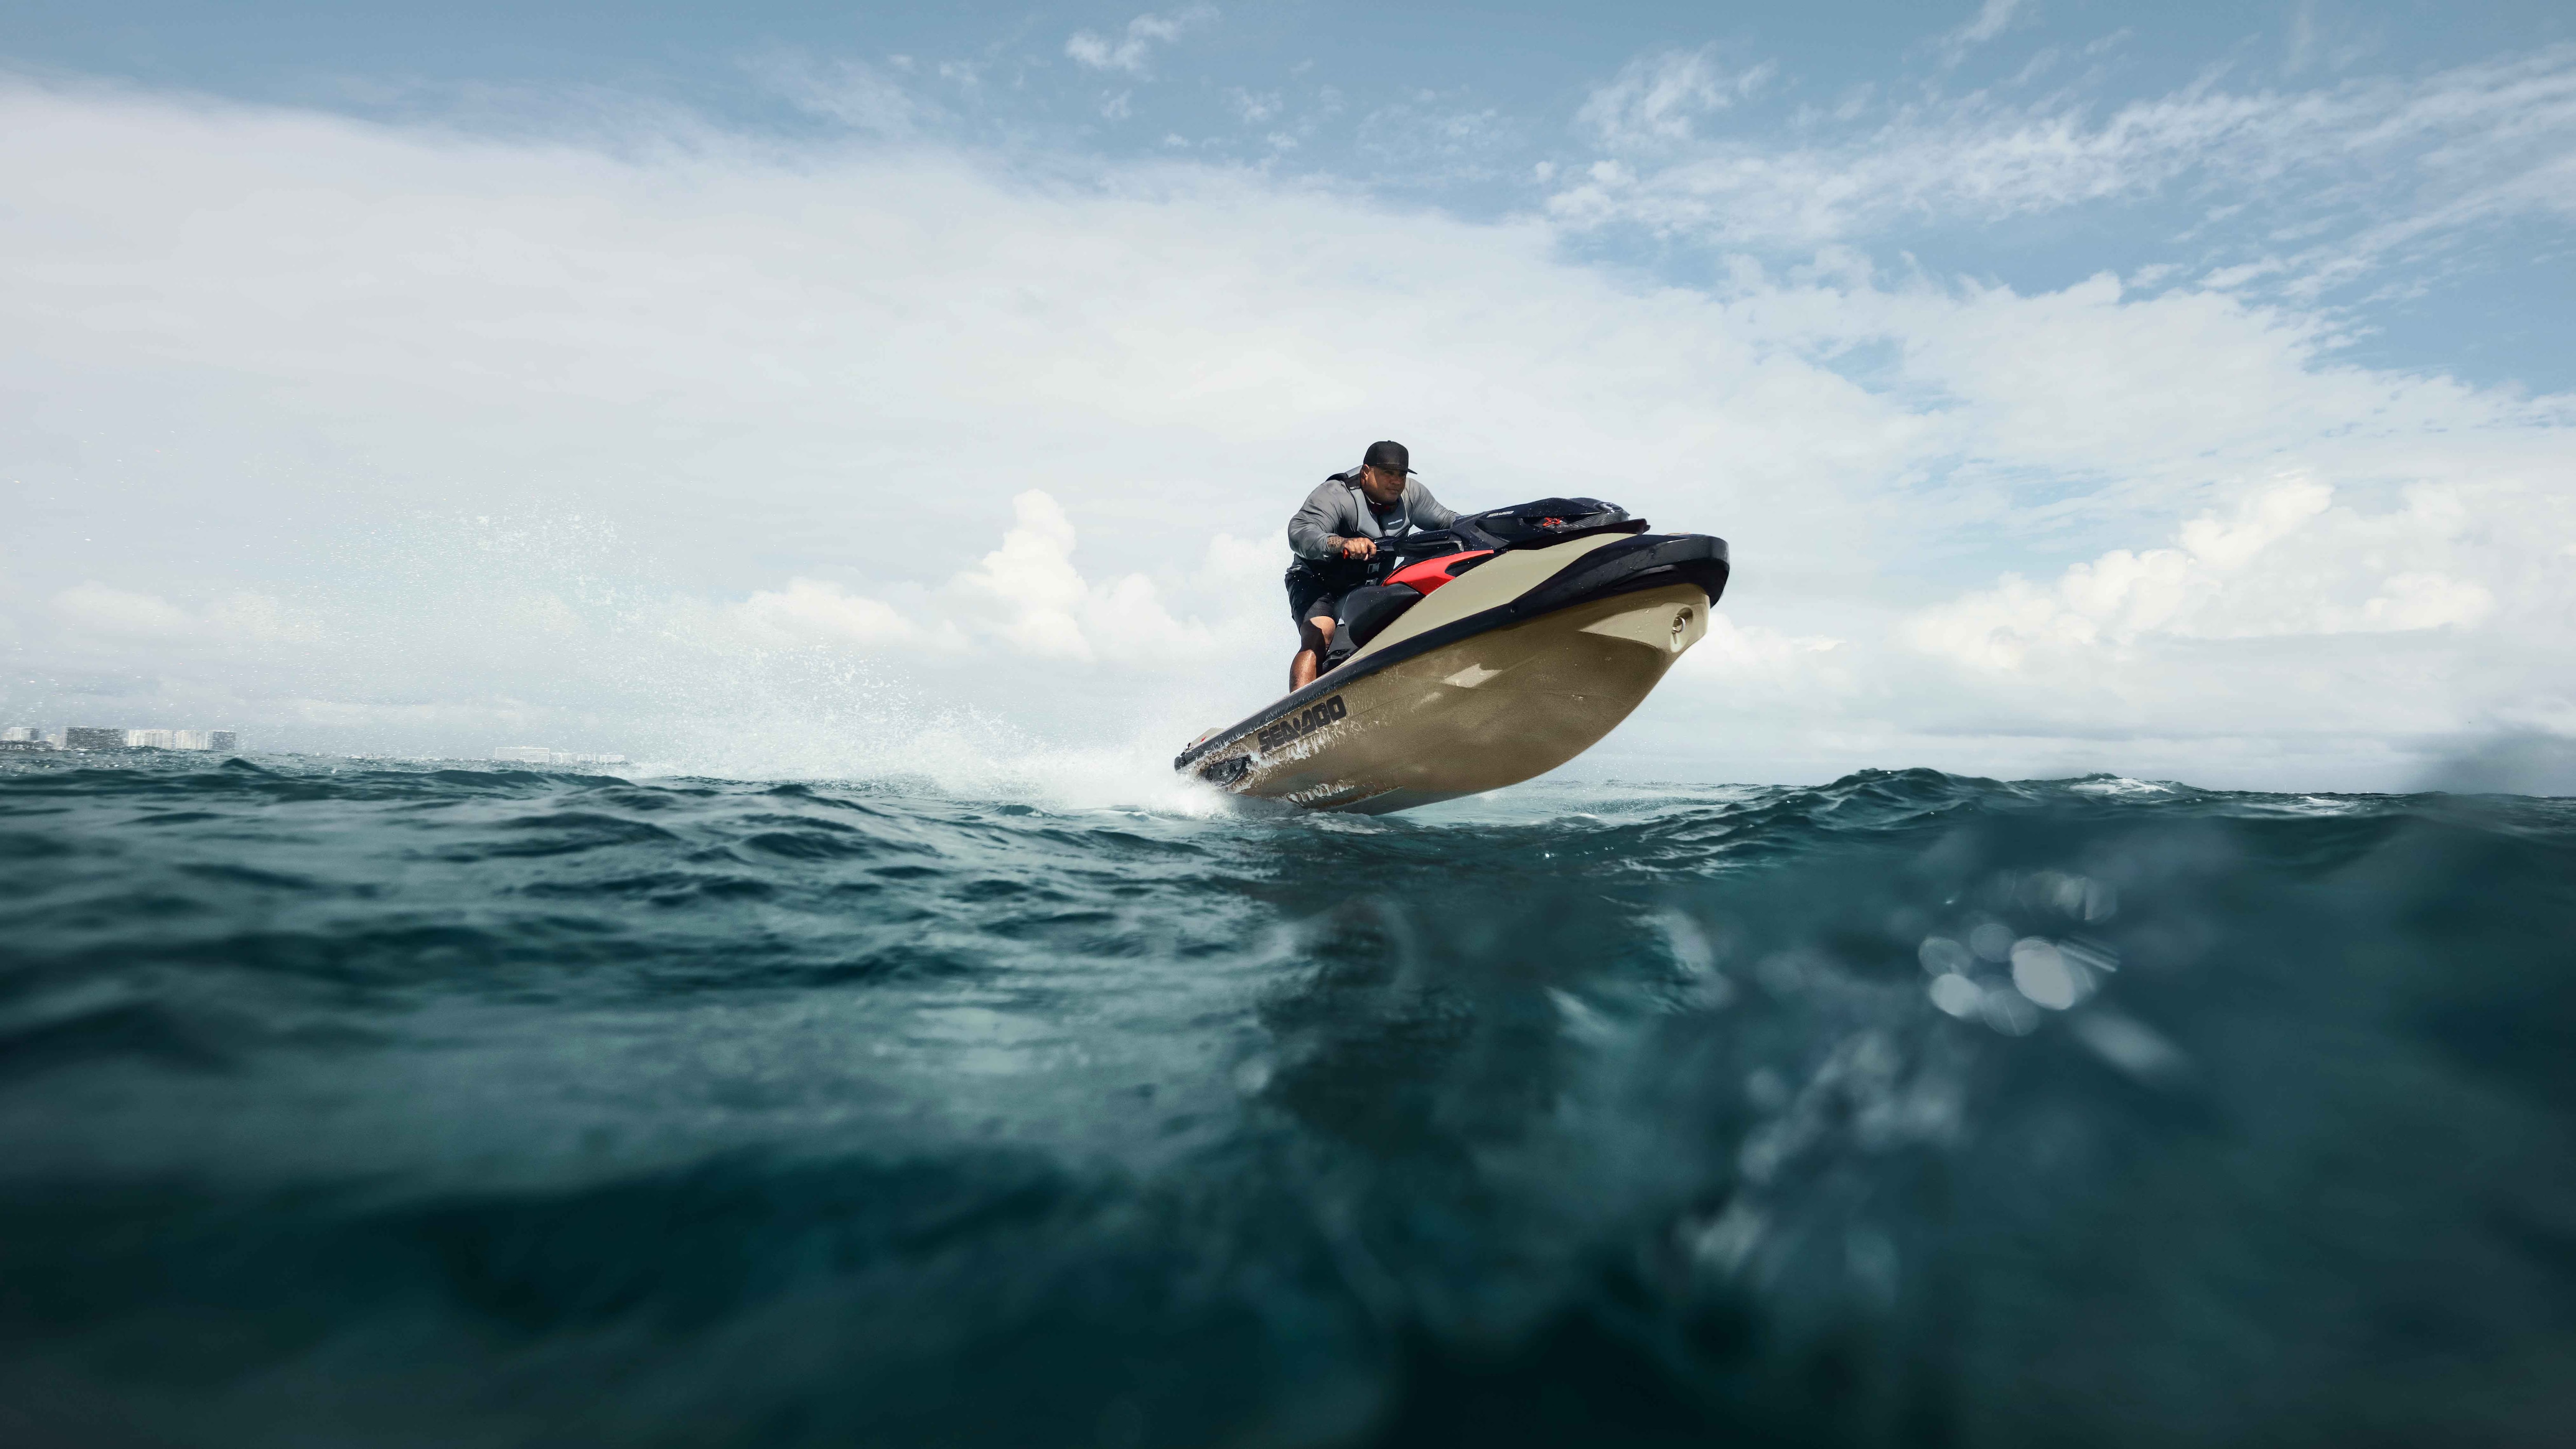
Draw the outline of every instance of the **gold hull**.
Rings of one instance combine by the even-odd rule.
[[[1190,761],[1189,772],[1235,793],[1320,809],[1376,815],[1517,784],[1566,763],[1602,738],[1637,708],[1683,652],[1705,635],[1711,600],[1695,584],[1675,583],[1580,603],[1449,643],[1370,671],[1352,673],[1348,686],[1333,691],[1328,673],[1317,701]],[[1498,558],[1492,568],[1467,574],[1422,602],[1351,662],[1485,605],[1529,565],[1565,566],[1556,549]]]

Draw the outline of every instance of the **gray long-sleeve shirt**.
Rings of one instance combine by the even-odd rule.
[[[1328,478],[1314,489],[1288,523],[1288,539],[1296,557],[1311,564],[1340,559],[1339,553],[1325,542],[1327,536],[1383,538],[1414,528],[1447,528],[1454,524],[1458,515],[1440,503],[1422,483],[1408,477],[1401,498],[1382,514],[1370,505],[1360,486],[1357,470]]]

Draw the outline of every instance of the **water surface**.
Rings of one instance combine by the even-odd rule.
[[[0,762],[0,1440],[29,1445],[1800,1443],[1804,1444],[2548,1444],[2576,1417],[2576,801],[2218,793],[2109,779],[2013,784],[1907,771],[1800,789],[1540,785],[1386,821],[1077,809],[900,783],[772,784],[286,758],[140,754]]]

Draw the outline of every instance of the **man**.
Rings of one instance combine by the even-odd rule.
[[[1300,629],[1299,650],[1292,661],[1290,690],[1312,683],[1336,629],[1342,595],[1369,582],[1372,562],[1381,541],[1398,537],[1416,527],[1431,529],[1452,527],[1458,515],[1440,504],[1422,484],[1411,480],[1408,450],[1398,442],[1380,441],[1368,446],[1361,467],[1326,478],[1289,520],[1288,536],[1295,559],[1285,577],[1292,616]]]

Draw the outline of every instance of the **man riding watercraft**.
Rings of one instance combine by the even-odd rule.
[[[1370,581],[1371,563],[1382,540],[1399,537],[1415,528],[1446,529],[1458,518],[1410,474],[1408,450],[1400,443],[1381,440],[1368,446],[1361,467],[1330,476],[1314,489],[1288,523],[1288,537],[1295,559],[1285,576],[1291,612],[1299,630],[1299,649],[1292,661],[1290,690],[1312,683],[1337,628],[1336,617],[1342,596]]]
[[[1175,771],[1236,796],[1275,800],[1308,809],[1380,815],[1500,788],[1554,769],[1589,748],[1635,710],[1681,655],[1702,637],[1731,572],[1726,541],[1706,534],[1660,534],[1616,504],[1590,497],[1549,497],[1457,516],[1413,482],[1401,444],[1373,443],[1361,467],[1325,480],[1288,528],[1297,559],[1286,580],[1302,640],[1288,693],[1231,725],[1202,733],[1175,757]]]

